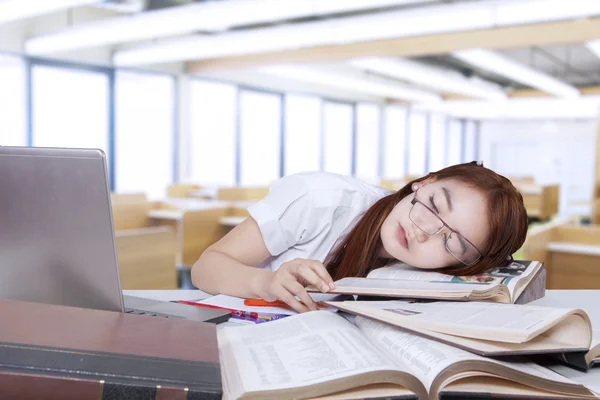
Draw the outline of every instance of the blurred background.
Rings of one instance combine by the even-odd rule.
[[[246,217],[246,206],[264,196],[273,180],[295,172],[321,170],[353,176],[395,190],[407,181],[455,163],[477,160],[512,180],[523,193],[535,234],[544,231],[543,242],[518,255],[556,265],[585,262],[555,259],[554,253],[600,257],[596,198],[600,197],[598,151],[600,96],[600,0],[22,0],[0,0],[0,145],[78,147],[102,148],[107,156],[123,288],[165,288],[189,286],[185,273],[205,248]],[[548,280],[550,285],[600,287],[600,271],[590,269],[574,275],[571,268]],[[554,249],[556,243],[590,246],[585,253]],[[556,233],[566,225],[587,230]]]

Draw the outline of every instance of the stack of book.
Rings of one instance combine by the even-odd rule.
[[[579,309],[543,307],[520,303],[525,295],[531,300],[543,296],[543,289],[536,288],[536,280],[543,279],[543,265],[536,262],[514,262],[504,268],[477,277],[457,277],[417,270],[401,264],[375,270],[365,278],[349,278],[338,281],[334,293],[354,295],[354,300],[324,302],[341,312],[315,311],[251,327],[225,327],[218,332],[224,399],[371,399],[506,398],[598,398],[596,394],[585,387],[541,365],[539,360],[549,356],[585,369],[600,361],[600,335],[593,332],[588,314]]]

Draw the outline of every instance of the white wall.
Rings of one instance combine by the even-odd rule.
[[[596,120],[571,120],[547,121],[486,121],[481,123],[480,156],[485,165],[504,175],[513,176],[534,176],[537,183],[560,183],[560,197],[559,212],[563,215],[590,213],[590,207],[580,203],[591,201],[594,176]]]

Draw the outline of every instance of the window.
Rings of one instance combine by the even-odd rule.
[[[380,173],[380,121],[380,107],[374,104],[358,104],[356,107],[356,136],[356,177],[372,183],[377,183]]]
[[[34,146],[49,147],[70,147],[99,148],[108,153],[109,133],[109,78],[107,73],[92,71],[41,65],[34,65],[32,69],[32,137]],[[113,156],[107,153],[109,159]]]
[[[116,75],[115,148],[116,192],[143,192],[150,198],[159,198],[166,196],[166,188],[173,181],[174,155],[174,79],[166,75],[126,72],[118,71]]]
[[[438,114],[432,114],[430,124],[429,155],[428,154],[429,172],[437,171],[444,168],[446,165],[446,120],[445,116]]]
[[[466,121],[464,143],[465,149],[465,157],[464,162],[469,162],[474,161],[478,159],[477,142],[477,123],[474,121]]]
[[[187,167],[184,173],[188,180],[203,185],[230,186],[235,184],[236,142],[237,88],[231,85],[193,80],[190,84],[190,133],[188,150],[184,157],[187,162]]]
[[[408,175],[415,176],[421,176],[425,174],[426,165],[425,164],[427,133],[427,114],[414,112],[410,114],[409,129],[409,149],[408,153],[409,159],[409,166]]]
[[[269,185],[280,177],[281,139],[281,96],[276,94],[248,91],[241,91],[240,97],[240,184],[244,186],[258,186]]]
[[[387,106],[384,111],[383,166],[383,177],[388,178],[402,178],[405,174],[405,160],[406,156],[405,145],[405,136],[407,112],[405,108],[397,106]]]
[[[0,145],[5,146],[22,146],[27,144],[26,135],[26,97],[25,90],[26,86],[25,73],[25,64],[21,58],[14,56],[6,56],[0,54]]]
[[[324,170],[329,172],[347,175],[352,175],[352,157],[353,145],[352,141],[353,129],[353,105],[345,103],[327,102],[324,105],[324,139]]]
[[[316,171],[320,169],[321,151],[321,100],[316,97],[293,95],[285,95],[285,158],[284,176],[304,171]]]
[[[448,127],[447,146],[447,154],[448,166],[453,165],[461,163],[462,149],[462,125],[461,121],[457,120],[451,120]]]

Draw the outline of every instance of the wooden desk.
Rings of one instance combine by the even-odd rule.
[[[558,185],[538,185],[530,183],[515,183],[515,186],[523,196],[523,200],[529,217],[545,220],[557,214],[558,213],[559,187]]]
[[[183,217],[183,211],[177,210],[172,210],[161,209],[157,210],[150,210],[147,215],[151,219],[163,220],[180,221]]]
[[[112,193],[111,198],[115,237],[122,288],[128,289],[177,289],[176,262],[177,246],[175,233],[172,228],[152,226],[152,221],[147,215],[154,206],[143,193],[125,194]]]
[[[240,216],[228,216],[220,219],[220,224],[225,227],[234,227],[238,225],[246,219],[248,217]]]
[[[268,195],[269,191],[269,187],[222,187],[217,189],[217,193],[216,197],[218,200],[233,201],[257,201],[263,198]]]
[[[551,223],[539,226],[530,230],[523,248],[523,258],[537,260],[544,263],[547,271],[547,289],[600,289],[600,227],[594,226],[556,225]]]
[[[550,271],[548,278],[548,287],[564,289],[600,289],[600,246],[585,244],[565,242],[550,242],[547,247],[548,253],[547,267]]]
[[[175,230],[178,250],[177,253],[177,266],[191,267],[198,259],[203,252],[212,244],[219,240],[223,235],[222,227],[220,223],[221,218],[226,217],[229,210],[228,205],[214,202],[204,203],[197,203],[187,203],[188,207],[180,209],[160,210],[152,210],[148,212],[148,217],[152,220],[154,225],[170,226]]]
[[[175,233],[170,227],[151,227],[139,229],[128,229],[115,232],[120,276],[122,287],[128,289],[177,289],[176,254],[176,246]]]
[[[187,196],[193,198],[202,199],[206,199],[215,200],[217,197],[217,188],[203,188],[188,193]]]

